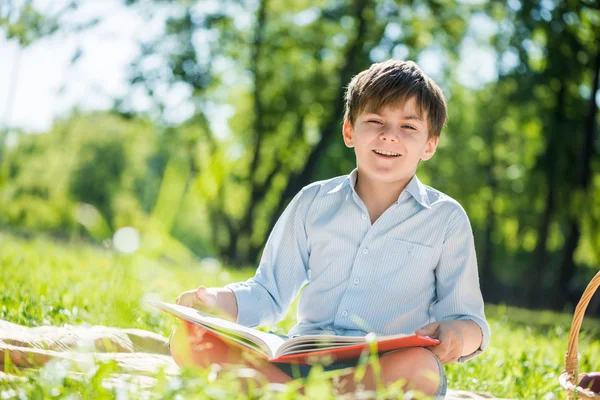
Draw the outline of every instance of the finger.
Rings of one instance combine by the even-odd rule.
[[[452,363],[458,360],[460,356],[460,352],[456,351],[458,350],[454,350],[449,352],[439,360],[444,364],[447,364]]]
[[[188,307],[193,307],[193,303],[194,303],[193,299],[194,295],[193,292],[187,291],[183,293],[178,297],[178,302],[177,304]]]
[[[441,341],[440,345],[433,346],[433,353],[442,361],[446,359],[448,354],[450,350],[450,344],[452,344],[448,341]]]
[[[433,353],[438,360],[443,364],[444,364],[446,359],[444,351],[439,351],[439,349],[436,353],[436,351],[433,351]]]
[[[206,307],[207,304],[206,299],[206,288],[203,286],[199,286],[196,291],[195,294],[194,299],[195,305],[197,305],[201,307]]]
[[[191,301],[191,307],[198,309],[199,309],[203,306],[203,302],[200,294],[199,293],[199,288],[192,292],[190,297]]]
[[[180,295],[178,299],[178,304],[184,306],[190,306],[188,298],[188,297],[185,293],[181,295]]]
[[[450,334],[451,335],[445,335],[444,341],[445,345],[443,349],[439,353],[440,361],[445,364],[455,362],[460,356],[462,349],[460,343],[454,336]]]
[[[432,346],[427,348],[428,349],[432,352],[435,357],[443,364],[444,362],[442,358],[440,357],[444,357],[440,354],[437,354],[442,352],[444,351],[435,348],[440,346]]]
[[[449,362],[450,357],[448,357],[448,353],[444,353],[446,354],[441,354],[437,356],[442,364],[446,364],[450,362],[450,360]]]
[[[459,358],[462,350],[459,345],[458,341],[453,339],[454,340],[448,340],[448,347],[447,352],[439,359],[443,362],[442,363],[446,364],[454,362]]]
[[[447,346],[446,347],[446,353],[442,355],[441,359],[445,363],[450,363],[456,361],[460,356],[462,352],[462,339],[454,330],[448,329],[450,330],[443,330],[440,335],[440,341],[445,342]]]
[[[455,362],[460,358],[461,354],[458,352],[454,352],[449,358],[447,363],[451,363]]]
[[[180,296],[178,296],[175,301],[175,304],[179,304],[180,300]]]
[[[444,351],[441,349],[439,349],[440,345],[436,345],[427,347],[425,347],[429,350],[437,357],[440,358],[440,354]]]
[[[431,323],[421,328],[416,330],[415,333],[419,335],[431,336],[435,336],[438,334],[439,328],[439,323]]]
[[[200,286],[197,291],[197,295],[198,297],[202,302],[203,306],[204,306],[210,309],[213,309],[216,304],[216,300],[215,296],[208,292],[207,288],[203,286]]]

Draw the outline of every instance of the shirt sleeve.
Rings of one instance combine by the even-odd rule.
[[[275,324],[283,318],[290,304],[304,284],[308,282],[308,259],[307,240],[305,226],[305,207],[301,191],[292,200],[278,220],[268,238],[255,276],[244,282],[229,284],[224,287],[231,289],[235,295],[238,308],[237,323],[249,327],[255,327],[267,324]]]
[[[480,288],[476,255],[472,229],[467,215],[463,208],[459,206],[452,212],[442,247],[440,259],[436,269],[436,288],[437,300],[432,307],[433,315],[436,321],[449,320],[464,320],[469,319],[478,324],[482,332],[482,343],[479,349],[471,354],[459,358],[457,362],[464,362],[481,353],[488,345],[490,338],[490,328],[484,314],[484,304]]]

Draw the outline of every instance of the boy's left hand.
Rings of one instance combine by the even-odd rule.
[[[440,344],[434,346],[428,347],[438,358],[443,364],[451,363],[456,361],[462,356],[464,345],[464,340],[461,325],[464,321],[456,320],[450,320],[446,321],[443,321],[431,323],[415,331],[415,334],[427,336],[440,340]]]

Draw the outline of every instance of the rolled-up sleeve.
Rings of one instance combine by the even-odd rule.
[[[234,292],[238,307],[237,323],[249,327],[256,327],[261,325],[277,323],[283,318],[290,304],[297,295],[304,284],[308,283],[308,259],[307,240],[305,226],[305,205],[303,201],[303,190],[292,199],[278,220],[268,238],[255,276],[244,282],[233,283],[225,286]]]
[[[467,214],[460,205],[456,204],[452,210],[442,248],[439,262],[436,268],[436,289],[437,299],[432,308],[433,316],[436,321],[451,320],[472,320],[480,326],[482,333],[482,342],[480,348],[471,354],[459,358],[458,362],[464,362],[478,355],[487,347],[490,339],[490,328],[484,314],[484,304],[480,288],[476,255],[472,229]]]

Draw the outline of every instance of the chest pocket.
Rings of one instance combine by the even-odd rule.
[[[434,252],[434,248],[429,246],[417,243],[391,237],[386,237],[385,242],[386,247],[385,250],[386,255],[383,259],[376,274],[375,282],[380,285],[401,284],[406,285],[407,281],[411,281],[417,279],[425,279],[431,275],[435,266],[433,264]]]

